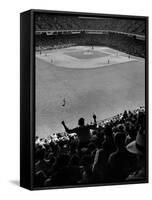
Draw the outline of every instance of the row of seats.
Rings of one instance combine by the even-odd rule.
[[[121,19],[115,18],[93,18],[95,19],[89,18],[81,18],[76,16],[56,15],[42,14],[38,14],[35,19],[36,29],[37,30],[78,30],[82,29],[101,30],[112,30],[121,32],[132,33],[142,35],[146,34],[145,33],[145,21],[143,20],[127,19],[119,18]]]

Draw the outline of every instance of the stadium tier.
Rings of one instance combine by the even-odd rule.
[[[42,14],[40,15],[36,16],[35,20],[36,26],[36,31],[47,30],[83,30],[81,29],[88,30],[112,30],[120,32],[132,33],[142,35],[146,34],[145,33],[145,22],[142,20],[125,19],[109,18],[92,18],[82,17],[72,16],[52,15]]]
[[[134,56],[145,57],[145,22],[142,20],[125,19],[109,18],[91,18],[74,16],[50,15],[44,14],[36,16],[35,20],[36,30],[36,50],[41,50],[57,48],[62,48],[72,46],[82,45],[107,46],[126,53]]]
[[[77,34],[71,35],[73,34],[65,35],[53,35],[49,36],[45,35],[37,35],[36,38],[36,49],[38,50],[42,49],[41,50],[57,48],[62,48],[72,46],[82,45],[107,46],[132,55],[141,57],[145,57],[145,41],[136,39],[132,37],[128,37],[128,36],[116,33],[98,34],[89,34],[83,33],[81,34]]]

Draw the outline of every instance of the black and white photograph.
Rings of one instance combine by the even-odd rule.
[[[146,21],[144,17],[123,16],[70,13],[35,12],[34,17],[35,89],[35,130],[33,170],[34,178],[34,188],[72,187],[132,183],[142,183],[147,182],[147,149],[148,131],[146,127],[146,67],[147,45],[146,47],[147,34]]]
[[[152,155],[151,135],[152,129],[152,92],[150,88],[152,84],[152,58],[152,22],[151,1],[126,0],[105,1],[95,0],[91,1],[83,0],[72,1],[68,0],[28,0],[24,1],[16,0],[10,1],[6,0],[1,3],[0,22],[0,42],[1,46],[0,51],[1,58],[0,77],[1,133],[0,156],[1,160],[0,171],[0,189],[1,199],[8,200],[12,199],[21,200],[36,199],[71,200],[114,200],[146,200],[151,196],[152,186],[152,169]]]

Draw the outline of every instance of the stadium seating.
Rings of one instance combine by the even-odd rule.
[[[35,187],[50,186],[58,186],[88,184],[96,184],[117,182],[131,180],[130,177],[134,179],[136,175],[132,172],[136,172],[139,170],[139,166],[137,164],[136,155],[130,153],[126,150],[127,146],[136,140],[136,137],[139,132],[145,137],[145,108],[140,108],[134,111],[124,111],[124,113],[119,114],[109,119],[106,119],[99,122],[97,127],[92,133],[89,143],[84,147],[79,147],[79,142],[75,136],[66,134],[59,133],[55,135],[53,134],[46,138],[42,138],[36,137],[35,142]],[[138,180],[142,180],[145,176],[142,171],[142,175],[138,176]]]
[[[107,46],[113,48],[131,55],[142,57],[145,57],[145,41],[139,40],[132,37],[128,37],[128,36],[116,33],[111,33],[107,34],[75,34],[50,36],[44,35],[37,35],[36,38],[36,46],[38,50],[40,46],[42,50],[43,49],[62,48],[77,45],[86,45],[103,46]]]
[[[82,30],[76,34],[72,34],[72,32],[68,32],[60,34],[54,35],[47,35],[46,33],[42,34],[36,35],[36,48],[37,50],[57,48],[61,48],[76,45],[102,45],[106,46],[111,47],[124,52],[136,56],[145,57],[145,41],[140,39],[133,35],[127,35],[130,34],[145,35],[145,22],[142,20],[138,20],[118,18],[93,18],[73,16],[41,14],[42,15],[36,15],[35,19],[36,31],[46,31],[51,30],[55,31],[55,30],[59,31],[70,30]],[[96,34],[91,34],[87,33],[87,30],[107,30],[108,32]]]
[[[36,21],[35,19],[36,25],[36,30],[77,30],[81,29],[102,30],[112,30],[122,32],[133,33],[143,35],[145,34],[145,25],[143,20],[138,20],[126,19],[120,18],[119,20],[116,18],[97,18],[93,19],[91,18],[87,18],[81,17],[60,15],[56,16],[56,15],[43,14],[41,15],[36,16]]]

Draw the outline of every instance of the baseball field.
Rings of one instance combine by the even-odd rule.
[[[130,56],[126,54],[107,47],[75,46],[74,47],[38,52],[36,54],[36,131],[36,136],[45,137],[53,133],[64,131],[60,121],[64,120],[69,128],[74,128],[77,124],[77,122],[80,117],[84,117],[88,123],[92,120],[92,115],[94,112],[97,116],[97,120],[107,118],[124,111],[125,109],[132,110],[145,105],[145,60],[141,58]]]

